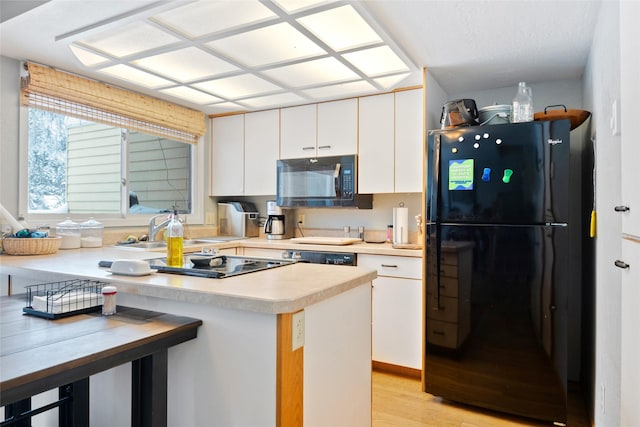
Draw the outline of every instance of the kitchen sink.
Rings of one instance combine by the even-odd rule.
[[[144,241],[140,242],[128,244],[121,245],[123,244],[115,245],[119,247],[135,248],[150,249],[161,248],[165,248],[167,245],[165,241]],[[187,246],[202,245],[220,243],[224,240],[202,239],[185,239],[183,242],[183,246]]]

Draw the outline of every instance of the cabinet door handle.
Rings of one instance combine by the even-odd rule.
[[[330,149],[331,147],[331,145],[325,145],[321,146],[318,146],[318,149]]]
[[[614,265],[618,267],[623,269],[627,269],[630,268],[630,265],[626,263],[625,262],[620,260],[616,260],[614,263]]]
[[[615,206],[614,209],[614,211],[619,212],[625,212],[630,211],[630,207],[626,206]]]
[[[386,268],[398,268],[398,265],[382,264],[381,263],[381,267]]]
[[[305,146],[307,147],[304,147],[301,149],[306,151],[309,150],[315,150],[315,147],[313,146]]]

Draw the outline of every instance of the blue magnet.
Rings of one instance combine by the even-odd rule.
[[[490,177],[491,169],[489,168],[485,168],[484,167],[483,172],[481,179],[486,182],[490,181]]]
[[[503,176],[502,181],[506,184],[510,183],[511,178],[513,174],[513,170],[509,169],[505,169],[504,171],[504,175]]]

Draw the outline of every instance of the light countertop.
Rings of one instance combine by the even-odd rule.
[[[84,278],[104,281],[116,285],[120,292],[200,304],[208,304],[226,308],[275,314],[293,312],[371,281],[377,276],[376,271],[362,267],[338,266],[302,263],[222,279],[213,279],[158,273],[137,277],[124,276],[111,274],[108,269],[97,266],[100,260],[131,259],[144,259],[163,256],[162,253],[106,246],[101,248],[61,250],[51,255],[23,256],[0,255],[0,273],[28,278],[36,283],[41,283],[72,278]],[[238,246],[224,243],[215,246],[231,247]]]

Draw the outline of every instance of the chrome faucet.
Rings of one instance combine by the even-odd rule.
[[[167,217],[164,221],[159,224],[156,224],[156,220],[159,218],[166,217],[168,214],[159,214],[161,215],[156,215],[150,218],[148,229],[148,241],[155,241],[156,234],[163,228],[167,226],[171,220],[171,216]]]

